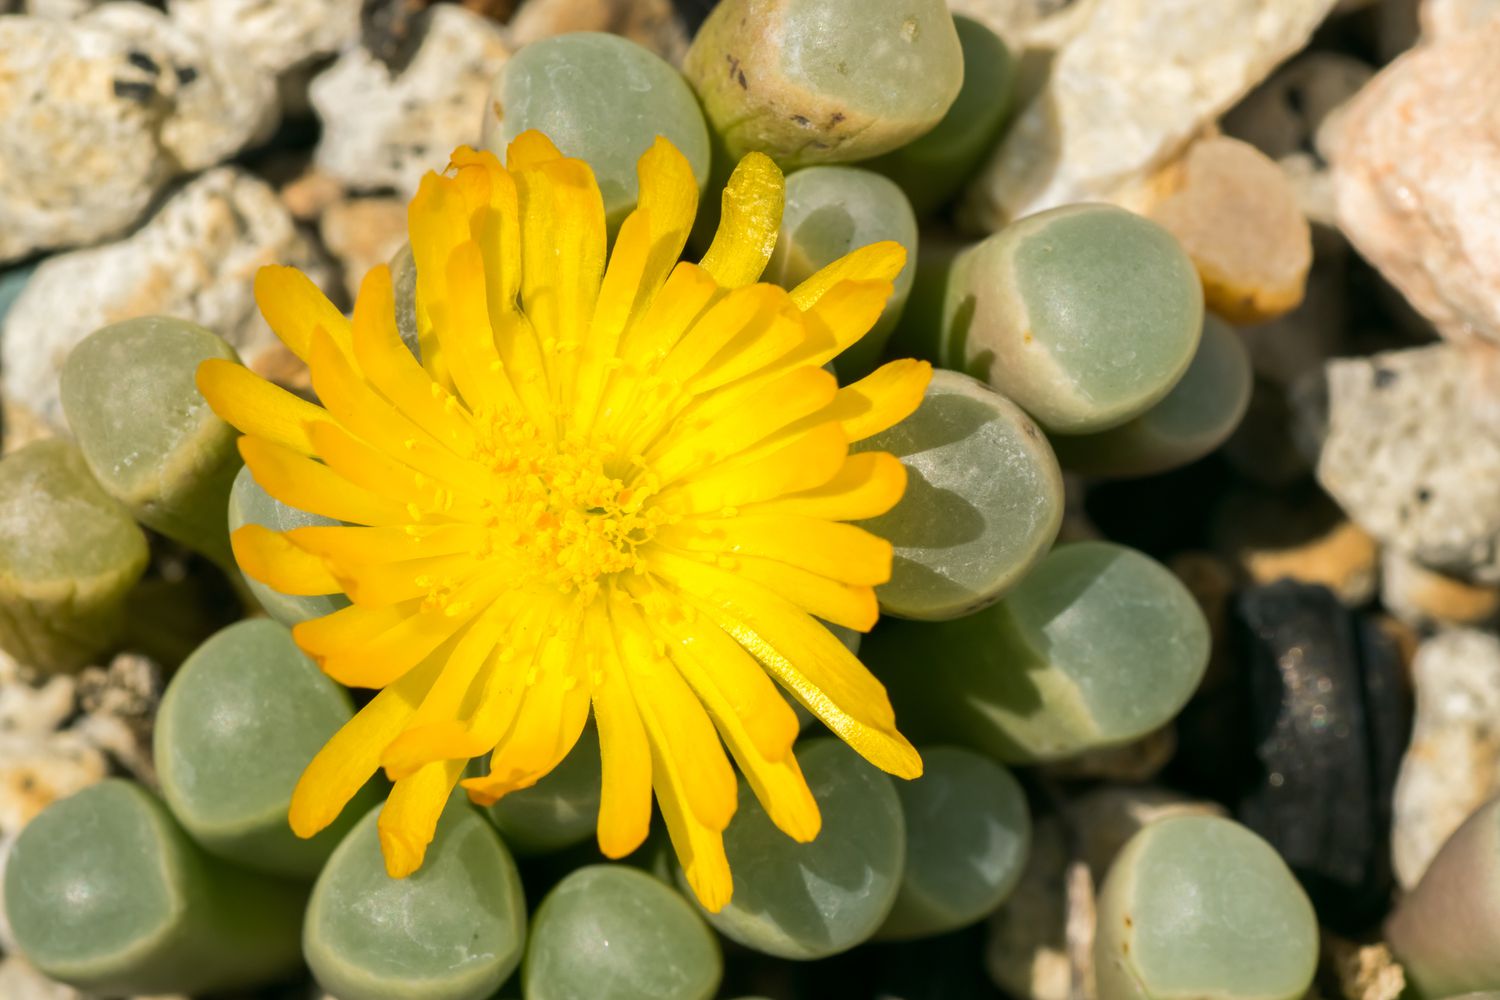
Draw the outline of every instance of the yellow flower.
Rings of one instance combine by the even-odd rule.
[[[738,801],[726,745],[778,828],[803,843],[817,835],[821,817],[791,751],[799,723],[772,678],[875,765],[904,778],[921,774],[919,755],[898,732],[886,691],[816,618],[867,631],[878,618],[873,587],[889,579],[891,544],[850,523],[891,509],[905,488],[904,467],[888,454],[848,449],[915,410],[931,372],[926,363],[898,361],[843,389],[822,366],[865,333],[880,314],[905,255],[894,242],[864,246],[789,291],[757,282],[776,242],[784,179],[766,156],[745,157],[724,192],[722,224],[701,264],[678,262],[697,208],[697,188],[686,158],[662,138],[639,160],[640,206],[623,222],[608,260],[602,197],[589,167],[531,131],[511,143],[504,168],[492,154],[459,148],[444,176],[428,174],[409,208],[420,363],[399,339],[391,274],[382,266],[366,276],[349,321],[299,271],[269,266],[256,276],[256,298],[271,328],[310,367],[317,407],[225,361],[204,362],[197,383],[217,413],[244,433],[239,447],[257,483],[281,502],[346,523],[278,533],[248,524],[232,536],[237,561],[249,576],[287,595],[348,594],[350,607],[294,627],[295,640],[337,682],[380,691],[317,755],[295,788],[289,823],[304,838],[324,828],[379,766],[395,783],[378,824],[388,873],[399,878],[419,868],[442,807],[471,759],[493,751],[487,774],[461,782],[482,805],[537,782],[569,753],[593,708],[604,769],[597,839],[606,856],[623,857],[648,834],[653,790],[691,886],[708,909],[722,908],[733,887],[721,837]]]

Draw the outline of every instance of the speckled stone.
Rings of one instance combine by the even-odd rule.
[[[1457,628],[1440,633],[1422,643],[1414,663],[1415,718],[1411,742],[1402,761],[1395,792],[1392,853],[1397,879],[1405,889],[1415,885],[1445,840],[1477,808],[1500,791],[1500,640],[1493,633]]]
[[[1317,467],[1318,481],[1355,521],[1378,540],[1432,568],[1490,583],[1500,582],[1500,421],[1492,412],[1494,399],[1484,361],[1470,349],[1455,345],[1438,345],[1329,362],[1327,366],[1327,429]]]
[[[1302,47],[1335,0],[1223,0],[1209,5],[1197,0],[1118,0],[1085,5],[1079,29],[1058,51],[1049,78],[1015,120],[994,156],[969,191],[963,215],[975,227],[992,231],[1011,220],[1060,205],[1084,201],[1125,199],[1149,176],[1180,153],[1188,141],[1241,98],[1279,62]]]
[[[279,73],[315,57],[332,53],[357,40],[362,0],[320,0],[310,3],[305,0],[170,0],[169,11],[173,19],[200,36],[233,45],[258,67],[271,73]]]
[[[0,180],[0,261],[20,258],[35,251],[93,242],[118,236],[141,218],[164,185],[179,173],[210,167],[267,134],[278,115],[274,80],[246,64],[235,49],[209,45],[153,8],[137,2],[108,3],[76,20],[8,16],[0,21],[0,161],[6,165]]]
[[[254,305],[251,282],[258,267],[274,262],[301,268],[317,283],[327,286],[330,273],[313,244],[298,230],[270,186],[238,168],[224,166],[201,175],[169,198],[141,229],[119,242],[50,257],[42,263],[15,303],[0,334],[0,358],[7,401],[23,405],[53,427],[64,427],[57,378],[68,352],[89,333],[111,323],[145,314],[173,315],[203,325],[229,342],[252,369],[259,369],[280,347]]]
[[[422,16],[411,58],[392,66],[364,46],[348,50],[311,82],[310,99],[324,128],[314,155],[318,168],[358,190],[394,187],[403,198],[412,196],[425,172],[444,169],[454,148],[463,144],[478,146],[488,86],[510,53],[498,24],[457,5],[434,5]]]

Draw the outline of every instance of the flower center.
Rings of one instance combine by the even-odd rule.
[[[616,456],[610,450],[573,439],[547,440],[530,420],[495,419],[482,454],[495,476],[496,492],[485,505],[494,512],[489,520],[492,543],[522,577],[592,600],[602,579],[637,567],[640,550],[669,517],[649,502],[658,489],[657,479],[646,469]]]

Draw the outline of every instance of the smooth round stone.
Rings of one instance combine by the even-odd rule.
[[[231,483],[242,463],[235,445],[238,432],[214,413],[195,386],[198,365],[209,358],[239,361],[232,347],[208,329],[177,318],[152,316],[123,321],[94,331],[71,351],[60,373],[60,399],[69,425],[97,481],[147,526],[208,556],[227,568],[233,564],[223,514]]]
[[[933,621],[964,616],[996,602],[1042,558],[1057,536],[1064,510],[1064,485],[1058,463],[1044,434],[1021,409],[973,378],[954,372],[935,370],[918,411],[895,426],[858,444],[858,450],[888,451],[902,461],[908,472],[906,491],[893,510],[861,524],[894,544],[891,580],[876,589],[882,612],[904,618]]]
[[[1207,663],[1210,631],[1197,602],[1170,571],[1140,552],[1112,543],[1090,541],[1057,546],[1002,602],[968,617],[924,626],[888,620],[865,641],[864,659],[890,689],[903,731],[912,739],[963,743],[1007,762],[1026,763],[1066,759],[1088,750],[1124,744],[1149,733],[1173,718],[1196,689]]]
[[[1248,352],[1238,332],[1212,316],[1207,315],[1198,348],[1185,374],[1162,400],[1126,424],[1093,435],[1055,435],[1051,443],[1063,465],[1071,471],[1097,476],[1142,476],[1160,473],[1201,459],[1222,444],[1235,431],[1249,406],[1254,377]]]
[[[975,923],[999,907],[1017,885],[1030,850],[1031,820],[1024,792],[1010,772],[986,756],[959,747],[926,747],[921,750],[924,770],[920,779],[894,782],[903,809],[907,839],[904,869],[896,901],[878,936],[889,940],[938,935]]]
[[[908,263],[895,278],[893,292],[882,314],[870,331],[836,358],[838,375],[846,383],[873,371],[910,292],[918,245],[917,220],[903,191],[887,177],[859,167],[817,166],[799,170],[786,178],[786,195],[777,245],[762,279],[792,289],[826,265],[863,246],[887,240],[901,244],[907,251]]]
[[[483,126],[483,145],[504,159],[506,145],[519,134],[532,128],[544,132],[563,154],[588,161],[600,186],[609,227],[613,230],[635,206],[638,195],[637,160],[663,135],[688,159],[701,192],[707,183],[710,163],[709,133],[691,88],[674,68],[644,47],[617,35],[574,31],[529,43],[509,59],[493,84]]]
[[[84,665],[113,644],[124,627],[124,601],[145,570],[150,555],[144,534],[126,510],[97,484],[77,446],[58,438],[34,442],[0,460],[0,646],[21,662],[44,671],[71,670]]]
[[[735,879],[732,900],[718,913],[705,913],[708,920],[721,934],[749,948],[783,958],[807,960],[823,958],[849,949],[872,937],[888,915],[901,882],[907,835],[894,782],[839,740],[822,738],[799,743],[796,756],[822,815],[821,833],[809,844],[799,844],[775,827],[743,779],[740,784],[738,810],[725,833],[725,848]],[[686,892],[686,880],[679,867],[676,877]]]
[[[928,217],[952,200],[995,145],[1012,111],[1020,64],[996,34],[976,20],[955,13],[953,20],[963,56],[963,81],[957,97],[940,122],[923,136],[865,165],[891,178],[903,189],[919,217]]]
[[[341,522],[285,505],[272,497],[257,484],[247,467],[242,467],[232,485],[227,506],[229,533],[246,524],[257,524],[276,531],[285,532],[299,527],[336,525]],[[285,595],[241,573],[242,578],[254,597],[273,619],[288,627],[310,619],[321,617],[347,606],[349,602],[344,594],[312,596]]]
[[[329,828],[309,840],[296,837],[287,820],[293,788],[318,750],[353,716],[353,705],[347,692],[328,678],[299,650],[286,627],[264,618],[240,621],[209,638],[178,670],[163,695],[154,730],[154,755],[165,800],[185,829],[205,850],[240,865],[290,877],[313,878],[344,835],[376,800],[372,792],[355,799]]]
[[[1203,324],[1203,288],[1191,261],[1172,235],[1154,222],[1113,206],[1089,204],[1063,207],[1024,218],[962,253],[953,265],[944,311],[945,366],[969,372],[1011,398],[1053,433],[1084,433],[1109,429],[1144,412],[1170,392],[1192,360]]]
[[[1494,800],[1477,810],[1450,836],[1427,867],[1416,887],[1402,898],[1386,923],[1384,936],[1403,967],[1416,996],[1448,998],[1457,994],[1500,991],[1500,800]]]
[[[723,972],[719,943],[685,898],[652,876],[625,865],[602,864],[579,868],[563,879],[543,900],[535,915],[523,970],[524,991],[527,1000],[707,1000],[715,994]]]
[[[308,905],[302,951],[320,986],[341,1000],[485,1000],[498,990],[520,961],[526,938],[526,908],[517,868],[499,836],[459,792],[449,798],[421,868],[404,879],[391,879],[386,873],[377,832],[379,809],[369,812],[340,843],[317,880]]]
[[[886,153],[928,132],[943,118],[959,93],[964,73],[963,53],[946,4],[940,0],[722,0],[697,32],[682,69],[699,94],[709,121],[733,161],[752,151],[763,151],[785,167],[856,161]]]
[[[577,743],[560,764],[533,786],[510,793],[484,810],[513,852],[522,855],[543,854],[565,849],[586,841],[595,834],[600,801],[602,773],[597,729],[590,724],[582,732]]]
[[[1100,1000],[1150,1000],[1202,996],[1264,1000],[1296,1000],[1304,995],[1316,969],[1320,935],[1311,903],[1290,870],[1267,842],[1233,821],[1213,816],[1184,816],[1151,823],[1130,839],[1110,867],[1097,903],[1098,927],[1093,953]]]
[[[205,855],[176,824],[163,805],[141,786],[112,778],[49,806],[22,830],[5,870],[5,908],[17,945],[31,963],[48,976],[82,990],[105,995],[214,992],[247,987],[287,976],[301,965],[298,942],[305,888],[241,870]]]

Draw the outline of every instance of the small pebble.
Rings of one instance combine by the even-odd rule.
[[[1346,518],[1323,494],[1304,491],[1274,493],[1259,490],[1235,492],[1226,497],[1215,517],[1215,547],[1254,584],[1272,584],[1284,578],[1329,587],[1346,606],[1357,607],[1374,597],[1379,571],[1379,550],[1372,536]]]
[[[1281,170],[1262,153],[1245,143],[1221,135],[1195,144],[1159,183],[1163,194],[1146,213],[1180,240],[1203,280],[1206,307],[1232,323],[1259,323],[1286,314],[1301,302],[1312,257],[1310,228],[1297,202],[1297,195]]]
[[[1493,625],[1500,616],[1500,585],[1479,584],[1430,569],[1394,550],[1388,550],[1381,555],[1380,596],[1382,605],[1402,621],[1416,628],[1429,628],[1445,626],[1472,627]]]
[[[1475,809],[1500,792],[1500,638],[1489,632],[1466,629],[1445,630],[1421,643],[1413,665],[1412,678],[1415,691],[1415,712],[1411,740],[1402,759],[1393,804],[1392,856],[1397,879],[1403,888],[1413,888],[1445,840]]]
[[[363,279],[370,269],[387,263],[407,242],[407,213],[405,203],[399,199],[387,197],[371,197],[336,201],[326,206],[318,222],[320,235],[331,254],[342,264],[343,283],[349,302],[353,300]],[[281,196],[286,199],[286,188]]]

